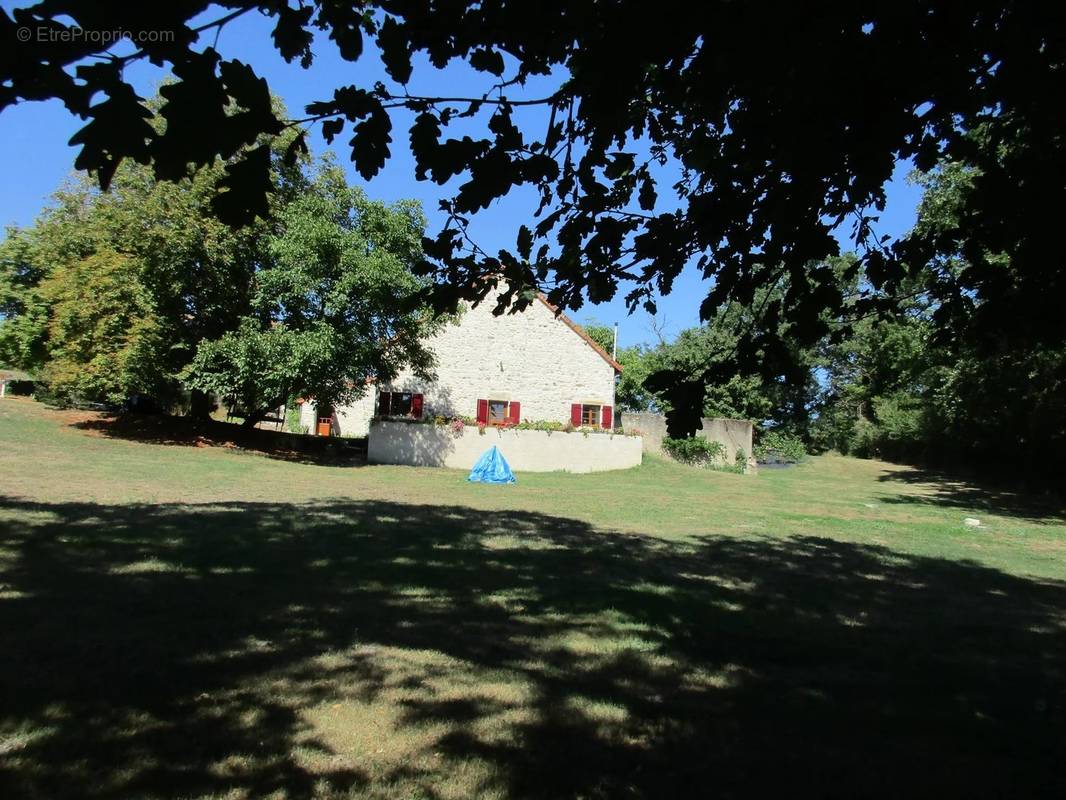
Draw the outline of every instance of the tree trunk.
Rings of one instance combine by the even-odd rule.
[[[270,410],[271,409],[261,409],[251,413],[245,418],[241,424],[242,428],[253,428],[266,417]]]
[[[274,402],[249,413],[242,423],[242,427],[247,428],[253,428],[266,417],[281,406],[284,402],[282,398],[277,398]]]
[[[196,389],[192,389],[190,395],[190,404],[188,416],[195,419],[206,420],[210,418],[210,414],[212,410],[213,402],[210,396],[204,392]]]

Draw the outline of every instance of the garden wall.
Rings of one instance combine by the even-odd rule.
[[[703,418],[702,422],[703,428],[697,431],[695,435],[719,442],[725,447],[727,464],[734,464],[738,449],[743,449],[748,458],[749,469],[754,469],[753,448],[753,426],[749,421],[723,418]],[[666,419],[662,415],[650,413],[622,413],[621,420],[623,431],[639,431],[643,442],[644,451],[658,454],[662,454],[662,440],[667,437]]]
[[[376,421],[371,424],[368,445],[368,459],[370,463],[422,466],[442,466],[469,470],[485,451],[496,445],[515,472],[567,471],[578,473],[625,469],[641,464],[643,451],[640,437],[615,434],[485,428],[482,434],[476,426],[465,426],[458,433],[448,425],[418,424],[388,421]]]

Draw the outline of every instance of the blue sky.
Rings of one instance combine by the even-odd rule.
[[[50,195],[71,172],[76,151],[66,143],[84,123],[68,114],[58,101],[25,103],[0,113],[0,173],[5,177],[0,198],[0,225],[29,225],[47,203]],[[315,44],[316,61],[309,71],[283,61],[270,42],[271,21],[254,13],[235,20],[222,31],[217,47],[224,57],[246,61],[269,82],[272,91],[283,99],[292,115],[300,114],[307,102],[331,97],[333,88],[348,84],[369,85],[378,80],[389,82],[371,50],[355,65],[341,59],[332,44],[320,36]],[[405,120],[394,119],[392,157],[382,172],[367,184],[351,168],[344,134],[333,143],[340,163],[346,166],[351,182],[363,186],[371,197],[388,201],[412,197],[422,201],[429,221],[429,233],[436,233],[443,221],[437,205],[460,181],[443,186],[415,180],[413,162],[407,147]],[[474,219],[471,230],[479,244],[489,253],[513,245],[519,224],[529,223],[537,202],[531,190],[516,190]],[[696,270],[688,270],[678,279],[671,294],[659,301],[659,317],[671,337],[683,328],[698,324],[698,309],[708,287]],[[412,94],[480,95],[486,88],[486,77],[460,65],[438,71],[417,62],[410,90]],[[649,317],[642,309],[629,316],[619,293],[614,301],[596,306],[588,304],[571,315],[579,322],[595,321],[619,325],[621,346],[654,341]],[[900,164],[888,188],[888,205],[877,228],[880,233],[898,237],[913,225],[920,190],[905,181],[909,166]],[[143,97],[151,94],[165,73],[146,63],[137,63],[126,73]],[[522,89],[524,97],[541,96],[555,84],[547,77]],[[329,148],[316,130],[311,139],[312,152],[323,153]],[[532,125],[539,123],[536,110],[529,110],[524,118],[516,113],[516,122]],[[461,135],[463,131],[451,126],[448,135]]]

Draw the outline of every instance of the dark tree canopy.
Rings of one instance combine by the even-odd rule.
[[[770,354],[779,328],[808,343],[826,333],[826,313],[841,309],[840,283],[823,261],[839,251],[833,229],[849,225],[874,305],[917,271],[928,270],[937,283],[943,325],[981,313],[991,340],[1025,343],[1063,339],[1057,311],[1065,286],[1055,221],[1066,184],[1066,144],[1061,99],[1066,96],[1066,8],[1061,3],[906,0],[891,2],[639,2],[491,0],[474,4],[420,0],[358,4],[334,2],[115,3],[51,0],[0,15],[0,109],[21,100],[60,99],[87,123],[73,139],[82,148],[76,163],[106,184],[124,157],[151,164],[159,178],[174,178],[217,157],[248,153],[230,166],[217,210],[234,223],[267,212],[269,155],[263,138],[319,123],[328,141],[345,135],[357,171],[368,180],[382,168],[398,138],[409,140],[419,180],[463,182],[441,205],[449,214],[448,226],[425,245],[424,271],[437,279],[441,301],[483,298],[491,275],[504,277],[503,305],[529,303],[539,288],[563,309],[612,298],[623,284],[630,307],[653,306],[687,264],[695,263],[709,280],[703,319],[733,301],[748,306],[762,289],[788,285],[760,310],[762,339],[741,347],[740,355]],[[276,20],[272,41],[286,59],[310,65],[314,31],[350,61],[380,56],[391,82],[333,87],[297,121],[278,118],[267,86],[250,65],[226,59],[209,44],[220,25],[242,13],[264,13]],[[916,232],[904,242],[882,241],[875,230],[886,184],[898,159],[910,159],[924,172],[947,160],[972,166],[976,175],[951,226]],[[534,187],[542,200],[536,220],[518,226],[514,249],[485,254],[466,233],[466,218],[521,184]],[[18,26],[64,28],[68,19],[85,28],[176,31],[175,37],[121,58],[103,56],[104,43],[16,40]],[[406,91],[414,69],[443,68],[456,59],[485,74],[485,93],[474,97],[419,97]],[[125,63],[146,57],[174,72],[156,126],[122,72]],[[561,74],[557,88],[540,98],[526,93],[528,78]],[[517,109],[542,108],[544,125],[520,125]],[[938,271],[938,259],[964,256],[967,269]],[[189,21],[211,8],[218,17],[194,29]],[[480,122],[478,135],[448,135]]]

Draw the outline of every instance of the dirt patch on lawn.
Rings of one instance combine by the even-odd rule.
[[[62,421],[69,426],[93,435],[161,445],[221,448],[251,452],[273,458],[306,463],[356,465],[364,462],[365,447],[360,446],[360,440],[320,437],[254,428],[212,420],[199,420],[161,415],[123,414],[77,411],[56,411]]]
[[[82,427],[98,421],[105,416],[99,412],[74,409],[55,409],[51,411],[50,416],[59,423],[71,427]]]

